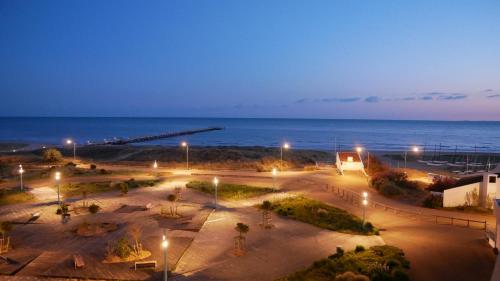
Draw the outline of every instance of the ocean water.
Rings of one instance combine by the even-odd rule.
[[[303,148],[327,150],[333,150],[336,144],[339,149],[351,149],[358,145],[365,147],[370,150],[402,150],[416,144],[427,150],[441,149],[441,151],[477,151],[500,152],[500,122],[478,122],[462,121],[458,122],[438,121],[407,121],[361,120],[311,119],[252,119],[230,118],[40,118],[36,117],[22,118],[0,118],[0,141],[28,142],[42,144],[62,144],[65,138],[77,139],[77,143],[82,144],[88,141],[101,142],[106,139],[134,137],[161,133],[214,126],[226,127],[224,131],[216,131],[146,143],[151,144],[177,145],[186,139],[191,145],[216,146],[225,145],[248,146],[277,146],[286,141],[294,148]]]

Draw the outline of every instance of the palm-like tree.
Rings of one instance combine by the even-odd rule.
[[[177,196],[174,194],[170,194],[167,196],[167,200],[170,202],[171,202],[170,210],[171,216],[173,216],[177,214],[177,204],[176,206]]]

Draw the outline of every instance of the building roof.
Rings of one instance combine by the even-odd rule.
[[[340,161],[345,162],[347,162],[349,157],[352,157],[352,161],[355,162],[361,162],[361,160],[359,154],[355,152],[338,152],[339,157]]]

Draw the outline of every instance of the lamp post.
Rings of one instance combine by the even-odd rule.
[[[290,146],[289,143],[285,142],[280,148],[280,170],[283,171],[283,149],[288,150]]]
[[[213,182],[213,183],[215,187],[215,209],[217,209],[217,193],[218,185],[219,181],[217,177],[214,177]]]
[[[277,173],[277,169],[275,168],[272,169],[273,185],[273,189],[276,189],[275,178],[276,180]]]
[[[158,167],[158,164],[156,160],[155,160],[153,164],[153,173],[156,177],[158,175],[157,171]]]
[[[408,150],[405,150],[404,157],[404,168],[406,171],[407,165],[407,154]],[[412,150],[414,153],[418,153],[419,152],[419,148],[417,146],[413,146],[412,149]]]
[[[19,166],[19,171],[18,169],[20,176],[20,190],[23,191],[23,173],[25,172],[21,164]]]
[[[167,281],[168,279],[168,249],[169,243],[164,234],[163,236],[162,247],[163,251],[164,265],[164,281]]]
[[[55,179],[57,186],[57,193],[58,203],[59,207],[61,205],[60,196],[60,184],[61,174],[60,172],[56,172],[55,175]]]
[[[181,144],[183,148],[184,146],[186,149],[186,169],[189,170],[189,146],[187,142],[183,141]]]
[[[365,224],[366,207],[368,203],[367,198],[368,198],[368,194],[367,192],[363,192],[363,198],[364,198],[362,202],[363,206],[363,214],[362,223],[363,229]]]
[[[73,160],[76,161],[76,141],[70,140],[72,139],[68,139],[66,140],[66,144],[69,144],[67,145],[73,144]]]

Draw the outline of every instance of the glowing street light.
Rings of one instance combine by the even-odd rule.
[[[363,148],[358,146],[357,148],[356,146],[356,151],[359,155],[363,150]]]
[[[76,141],[70,140],[72,139],[67,139],[66,142],[66,144],[70,145],[73,144],[73,160],[76,161]]]
[[[57,193],[58,203],[59,207],[61,205],[60,196],[60,186],[61,174],[58,170],[55,174],[55,179],[57,186]]]
[[[22,192],[23,190],[23,174],[25,171],[20,163],[19,168],[19,170],[18,171],[20,175],[20,188]]]
[[[217,209],[217,192],[219,181],[217,177],[215,177],[214,176],[213,183],[215,187],[215,209]]]
[[[407,165],[407,155],[408,151],[406,148],[404,155],[404,168],[406,171]],[[413,146],[411,149],[414,153],[418,153],[419,152],[419,148],[417,146]]]
[[[153,164],[153,168],[156,170],[158,168],[158,164],[156,160],[155,160]]]
[[[181,144],[181,146],[186,148],[186,169],[189,170],[189,146],[187,142],[185,141],[184,140]]]
[[[164,264],[164,281],[167,281],[168,279],[168,249],[169,243],[164,234],[163,236],[163,240],[161,244],[163,250]]]
[[[288,150],[290,147],[289,143],[285,142],[280,148],[280,170],[283,171],[283,149]]]

